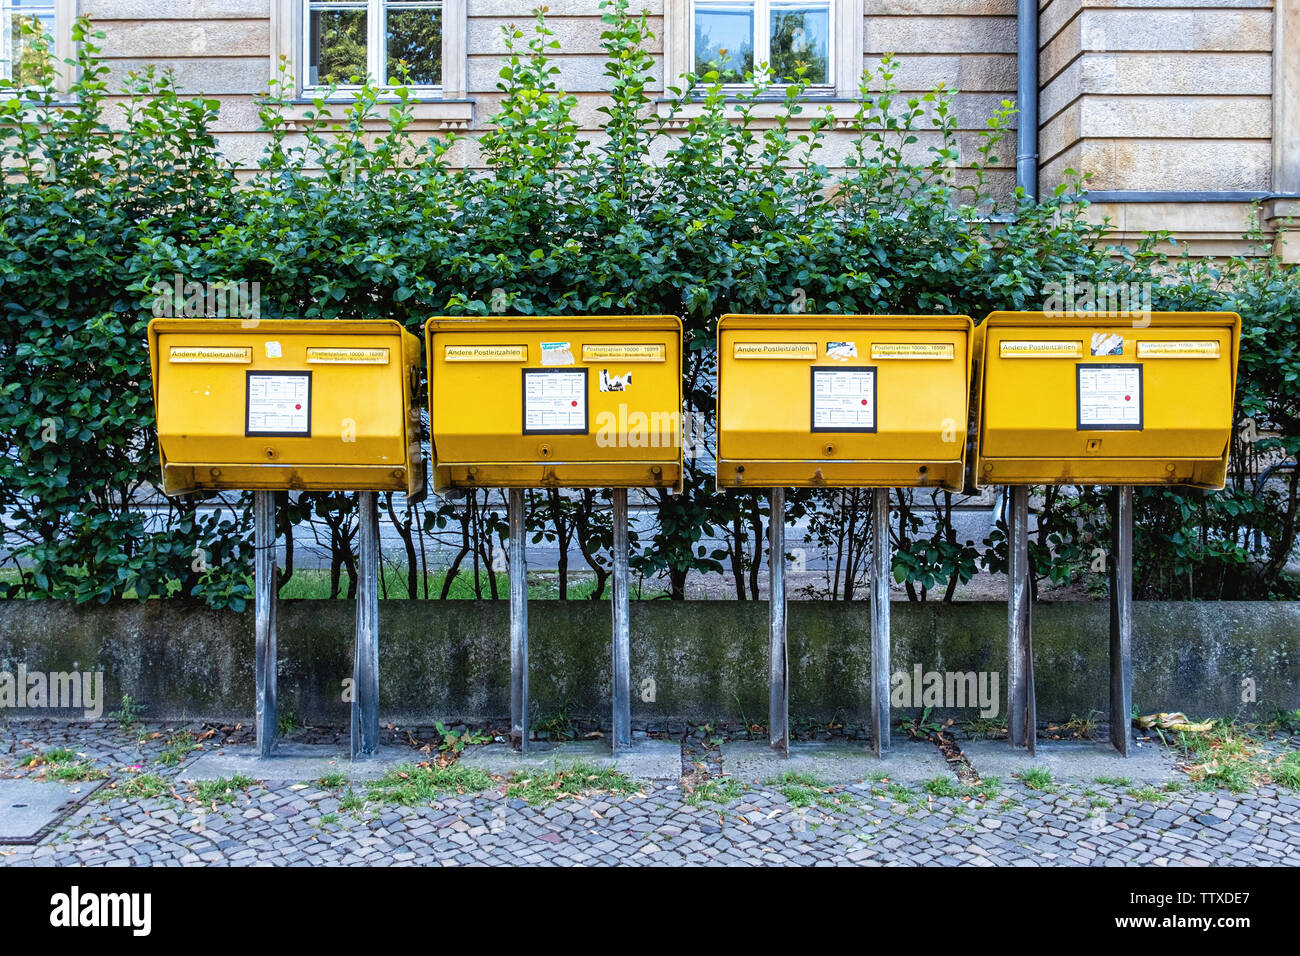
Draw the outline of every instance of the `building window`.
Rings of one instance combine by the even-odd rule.
[[[351,0],[307,1],[304,19],[304,86],[308,89],[337,85],[342,88],[355,87],[355,78],[368,78],[382,85],[398,84],[403,64],[408,75],[407,84],[417,91],[438,92],[445,88],[444,63],[444,3],[439,0]]]
[[[797,81],[800,65],[805,68],[804,80],[811,86],[828,87],[833,84],[833,59],[831,1],[805,2],[798,0],[696,0],[693,4],[694,72],[699,76],[716,69],[724,83],[743,84],[748,73],[765,67],[772,83],[787,84]]]
[[[685,74],[702,75],[716,69],[724,83],[738,87],[746,82],[745,75],[766,65],[769,82],[779,87],[796,81],[799,65],[806,67],[805,78],[812,96],[856,97],[863,68],[864,0],[664,0],[664,51],[667,86],[679,88]]]
[[[0,29],[4,35],[0,39],[0,77],[25,87],[38,84],[42,73],[54,62],[58,62],[55,38],[59,35],[55,0],[0,0]],[[43,56],[37,45],[37,35],[33,31],[46,35],[48,45]]]

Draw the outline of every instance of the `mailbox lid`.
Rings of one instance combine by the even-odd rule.
[[[719,322],[719,482],[723,487],[764,482],[789,485],[892,486],[939,484],[960,487],[969,404],[971,318],[964,316],[727,315]],[[844,403],[857,402],[858,414]],[[742,465],[746,476],[737,481]]]
[[[977,331],[980,368],[979,459],[1013,459],[1046,462],[1039,480],[1077,480],[1122,478],[1128,483],[1162,483],[1191,473],[1183,464],[1225,461],[1231,432],[1241,318],[1233,313],[1154,313],[1134,319],[1083,313],[1063,314],[1000,312],[991,314]],[[1018,470],[1026,479],[1034,469],[1027,466]]]
[[[392,320],[350,321],[266,320],[247,325],[240,319],[155,319],[148,326],[157,424],[166,491],[214,488],[293,488],[415,491],[421,483],[418,406],[414,404],[413,372],[419,367],[419,340]]]
[[[676,316],[478,317],[433,317],[426,323],[432,439],[440,486],[475,483],[519,487],[554,485],[577,487],[680,484],[681,475],[681,322]],[[471,467],[479,478],[469,481]]]

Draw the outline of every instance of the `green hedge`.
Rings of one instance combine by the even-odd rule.
[[[5,169],[0,227],[0,509],[25,543],[11,561],[8,595],[93,601],[175,595],[240,607],[250,590],[247,500],[227,497],[242,521],[206,519],[188,501],[170,500],[158,515],[140,508],[157,471],[145,334],[160,282],[257,283],[263,318],[400,318],[415,332],[429,314],[675,313],[684,316],[688,346],[684,388],[689,409],[710,421],[715,318],[727,312],[908,313],[1040,308],[1056,284],[1154,283],[1152,308],[1236,309],[1245,318],[1237,416],[1248,423],[1235,449],[1233,483],[1222,495],[1143,490],[1138,499],[1137,585],[1141,596],[1251,598],[1292,594],[1283,566],[1298,537],[1296,478],[1254,489],[1247,468],[1262,455],[1295,456],[1300,445],[1300,279],[1267,255],[1214,264],[1187,256],[1162,234],[1128,250],[1109,249],[1087,217],[1086,184],[1076,175],[1039,202],[992,187],[1015,111],[1007,102],[988,121],[974,156],[959,157],[952,91],[900,96],[891,59],[862,80],[848,169],[833,173],[818,161],[834,124],[825,108],[786,89],[774,125],[755,120],[756,103],[782,90],[728,98],[714,73],[698,78],[696,109],[679,94],[670,128],[652,106],[648,23],[621,0],[605,4],[605,135],[591,143],[579,135],[574,98],[558,86],[557,44],[540,13],[532,30],[507,30],[500,110],[479,140],[486,171],[457,170],[446,159],[454,138],[413,136],[411,99],[365,87],[346,105],[317,100],[302,131],[283,121],[293,86],[284,72],[260,103],[268,144],[251,179],[240,179],[210,133],[219,103],[183,95],[163,72],[131,77],[125,116],[115,116],[89,24],[76,26],[79,76],[68,104],[48,89],[0,101],[0,151]],[[634,568],[645,576],[665,574],[669,595],[681,597],[690,572],[723,572],[740,597],[755,597],[767,506],[757,495],[713,493],[711,474],[690,462],[685,495],[656,497],[657,524],[634,543]],[[499,493],[410,506],[388,499],[388,517],[403,536],[410,597],[447,597],[458,574],[478,593],[497,596],[504,523]],[[980,568],[1003,569],[1006,545],[999,530],[980,542],[958,540],[948,519],[954,497],[941,492],[897,492],[895,575],[916,599],[947,598]],[[1041,579],[1102,581],[1088,566],[1108,521],[1100,489],[1051,489],[1034,543],[1034,570]],[[811,544],[831,554],[837,572],[829,597],[860,597],[867,523],[864,497],[851,492],[794,494],[791,514],[810,517]],[[535,493],[528,523],[534,536],[579,546],[600,597],[609,567],[610,524],[604,495]],[[317,534],[333,555],[332,593],[355,588],[350,495],[306,495],[283,501],[278,515],[284,535]],[[426,553],[432,540],[454,547],[455,565],[431,588]],[[710,550],[700,540],[719,534],[727,546]]]

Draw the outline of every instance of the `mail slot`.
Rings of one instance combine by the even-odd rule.
[[[1153,313],[1119,317],[1090,313],[994,312],[976,330],[978,410],[973,476],[975,485],[1078,483],[1118,485],[1176,484],[1213,489],[1224,487],[1230,441],[1241,319],[1234,313]]]
[[[426,325],[435,488],[462,487],[682,487],[681,322],[676,316],[631,315],[566,317],[433,317]]]
[[[959,491],[962,483],[969,402],[971,318],[961,316],[726,315],[719,323],[718,487],[894,487],[935,486]]]
[[[412,496],[425,490],[417,396],[420,342],[395,320],[316,321],[161,318],[151,321],[148,331],[164,492],[172,495],[225,489],[402,491]]]

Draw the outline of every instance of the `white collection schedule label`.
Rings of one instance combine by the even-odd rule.
[[[293,435],[310,436],[310,403],[311,377],[309,373],[286,374],[261,374],[249,373],[247,381],[247,406],[246,435]]]
[[[1078,429],[1124,429],[1141,430],[1143,423],[1142,406],[1142,374],[1140,365],[1079,365],[1077,369],[1078,383]]]
[[[588,431],[587,420],[587,375],[585,371],[556,371],[526,370],[524,376],[523,417],[525,433],[573,433],[584,434]]]
[[[876,370],[872,368],[838,369],[831,368],[813,368],[812,373],[812,431],[876,431]]]

